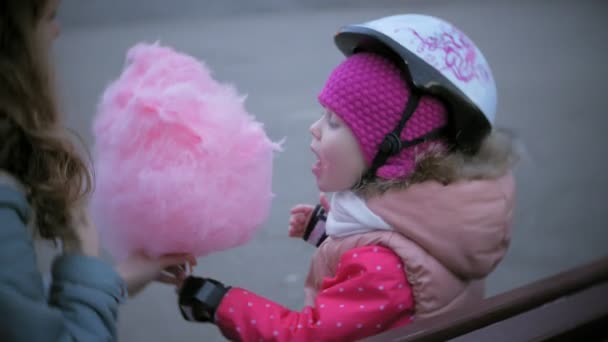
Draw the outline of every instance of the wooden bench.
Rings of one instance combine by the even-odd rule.
[[[403,342],[408,341],[489,341],[493,342],[514,341],[608,341],[608,256],[585,265],[484,300],[477,306],[452,311],[431,319],[417,321],[405,327],[392,330],[365,340],[370,342],[379,341]]]

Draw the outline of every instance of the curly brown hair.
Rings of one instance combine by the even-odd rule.
[[[63,127],[53,91],[51,72],[48,61],[48,52],[40,41],[36,32],[48,2],[43,0],[2,0],[0,7],[0,169],[6,171],[19,180],[26,187],[28,199],[35,213],[34,219],[37,232],[44,239],[75,240],[76,236],[72,226],[73,216],[81,207],[93,187],[88,165],[79,155],[70,140],[67,129]]]

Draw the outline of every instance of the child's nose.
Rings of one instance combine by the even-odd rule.
[[[321,138],[320,123],[321,120],[318,120],[312,124],[309,129],[312,135],[315,139],[319,139]]]

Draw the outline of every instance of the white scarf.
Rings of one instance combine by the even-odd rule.
[[[330,208],[326,223],[326,233],[328,236],[341,237],[378,230],[394,230],[384,220],[372,212],[367,206],[365,202],[351,191],[336,192],[331,199]]]

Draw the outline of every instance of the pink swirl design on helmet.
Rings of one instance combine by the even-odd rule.
[[[470,39],[455,27],[450,26],[439,32],[425,37],[413,28],[399,28],[395,29],[395,33],[405,29],[409,30],[418,41],[418,46],[416,52],[420,54],[426,62],[443,71],[449,70],[457,79],[463,82],[468,83],[474,80],[478,80],[486,82],[490,79],[490,74],[486,66],[478,61],[477,55],[477,51]],[[439,51],[443,57],[436,55]]]

